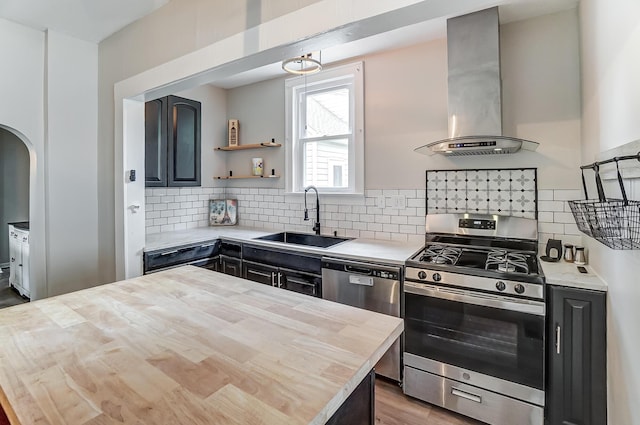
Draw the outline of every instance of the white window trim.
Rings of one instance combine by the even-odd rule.
[[[293,116],[294,112],[293,93],[294,88],[305,85],[305,79],[307,86],[316,85],[329,80],[341,79],[348,75],[354,75],[353,83],[355,106],[353,125],[353,158],[350,158],[350,166],[353,162],[353,173],[354,179],[353,186],[345,190],[339,190],[327,188],[318,188],[320,193],[334,195],[342,197],[347,196],[364,196],[364,85],[363,80],[364,62],[356,62],[328,69],[323,69],[320,73],[309,76],[289,78],[285,82],[285,152],[286,160],[285,189],[287,194],[303,193],[302,188],[295,188],[296,171],[294,165],[294,134],[295,130]]]

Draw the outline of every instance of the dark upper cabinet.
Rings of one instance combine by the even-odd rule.
[[[147,187],[161,187],[200,186],[201,180],[201,102],[174,96],[168,96],[145,103],[145,179]]]
[[[166,123],[167,111],[167,97],[146,102],[145,107],[145,181],[147,187],[163,187],[167,186],[167,127]]]
[[[603,292],[553,286],[549,285],[548,350],[547,423],[551,425],[606,425],[606,329],[605,296]]]

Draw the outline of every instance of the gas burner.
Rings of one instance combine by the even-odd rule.
[[[522,252],[512,252],[501,249],[493,250],[488,253],[485,265],[485,270],[496,270],[501,272],[514,273],[522,273],[529,274],[529,267],[527,261],[529,254]]]
[[[462,250],[459,248],[450,247],[442,245],[428,245],[425,249],[419,260],[419,261],[432,263],[439,264],[449,264],[454,265],[457,261],[461,254]]]

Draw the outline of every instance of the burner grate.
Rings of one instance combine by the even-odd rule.
[[[419,260],[419,261],[432,263],[439,264],[448,264],[455,265],[462,252],[462,249],[458,248],[441,245],[428,245],[425,249]]]
[[[487,255],[487,259],[485,265],[485,270],[496,270],[500,272],[515,273],[522,273],[529,274],[530,270],[529,269],[528,260],[529,254],[522,252],[507,251],[507,250],[498,249],[490,251]]]

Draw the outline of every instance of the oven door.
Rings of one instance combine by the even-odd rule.
[[[544,375],[544,355],[545,307],[543,302],[504,297],[470,291],[412,282],[405,282],[404,290],[405,300],[405,353],[410,353],[409,358],[428,359],[438,362],[441,371],[451,365],[466,371],[471,371],[543,391]]]

